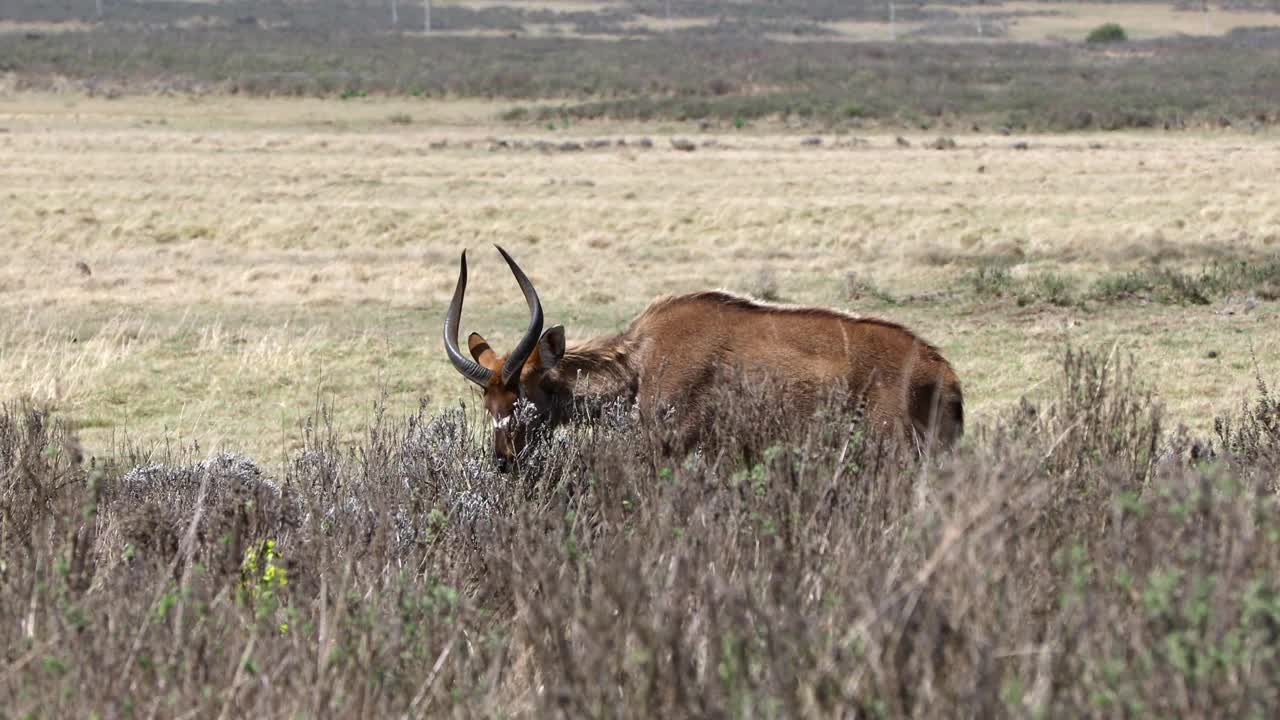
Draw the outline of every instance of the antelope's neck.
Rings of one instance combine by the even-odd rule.
[[[624,335],[593,339],[568,348],[556,369],[557,374],[575,397],[588,397],[606,400],[634,398],[638,375],[633,366],[634,353],[633,343]]]

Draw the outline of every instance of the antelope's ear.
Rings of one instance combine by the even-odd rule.
[[[489,369],[496,372],[500,370],[499,358],[482,336],[477,333],[471,333],[468,338],[468,345],[472,356],[476,362]]]
[[[556,325],[546,330],[539,340],[537,348],[537,357],[538,367],[542,370],[549,370],[557,366],[563,357],[566,348],[563,325]]]

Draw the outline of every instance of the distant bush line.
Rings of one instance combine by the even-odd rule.
[[[960,284],[978,298],[1011,298],[1021,305],[1044,303],[1067,306],[1090,302],[1113,303],[1133,300],[1175,305],[1204,305],[1236,295],[1269,301],[1280,299],[1280,256],[1248,260],[1232,260],[1212,263],[1196,272],[1188,272],[1162,267],[1142,269],[1104,275],[1085,287],[1074,278],[1050,272],[1018,277],[1000,263],[985,263],[964,275]]]
[[[579,32],[597,32],[605,23],[664,17],[716,20],[716,25],[773,29],[788,25],[850,20],[886,21],[889,7],[881,0],[772,0],[726,3],[721,0],[625,0],[608,5],[584,4],[576,10],[552,10],[532,5],[525,0],[510,0],[502,5],[474,8],[443,2],[432,7],[433,24],[439,29],[520,29],[527,23],[572,23]],[[194,17],[238,24],[282,27],[311,32],[382,32],[393,28],[388,0],[231,0],[194,4],[180,0],[104,0],[103,21],[118,23],[145,23],[151,26],[175,26]],[[17,22],[65,22],[97,19],[94,3],[62,3],[45,0],[0,0],[0,17]],[[950,20],[960,15],[946,6],[949,2],[927,3],[922,0],[905,0],[896,3],[895,16],[899,21]],[[416,0],[401,0],[398,7],[399,28],[422,28],[422,4]],[[638,23],[627,26],[624,34],[644,34]],[[966,0],[950,1],[956,9],[968,4]]]
[[[347,97],[363,93],[501,98],[538,103],[514,112],[511,119],[542,123],[552,119],[713,120],[736,124],[774,116],[833,127],[881,124],[926,128],[973,123],[1015,129],[1081,130],[1273,123],[1280,115],[1280,31],[1238,31],[1224,38],[1125,44],[1122,56],[1101,47],[1078,46],[804,43],[775,42],[758,37],[675,34],[614,41],[542,37],[423,37],[365,33],[308,33],[250,28],[157,31],[112,26],[96,32],[0,36],[0,73],[12,73],[20,88],[48,88],[69,78],[92,92],[220,92],[267,96]]]

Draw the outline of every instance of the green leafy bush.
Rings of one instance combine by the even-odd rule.
[[[1086,39],[1087,43],[1098,44],[1121,43],[1127,41],[1127,34],[1121,25],[1114,23],[1106,23],[1091,30]]]

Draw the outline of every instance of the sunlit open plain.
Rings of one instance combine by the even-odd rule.
[[[391,414],[471,400],[471,389],[444,360],[439,331],[462,249],[471,250],[472,276],[463,325],[509,347],[526,321],[514,282],[490,246],[500,242],[535,280],[551,322],[565,323],[571,339],[619,330],[656,295],[720,286],[797,303],[819,303],[902,321],[942,348],[963,379],[972,427],[1008,410],[1048,382],[1065,345],[1113,348],[1118,359],[1132,355],[1173,421],[1206,430],[1216,414],[1235,410],[1261,378],[1280,381],[1280,307],[1271,291],[1218,297],[1206,304],[1091,299],[1087,289],[1101,277],[1156,266],[1195,271],[1221,261],[1271,257],[1280,251],[1280,147],[1267,132],[1096,134],[1053,136],[954,135],[955,149],[930,149],[936,136],[824,135],[817,146],[779,128],[603,125],[554,128],[498,124],[499,105],[392,100],[99,99],[18,93],[0,99],[0,399],[32,398],[74,422],[91,454],[125,443],[242,450],[267,460],[280,458],[299,443],[302,421],[321,404],[331,406],[338,429],[354,438],[383,401]],[[1050,277],[1075,292],[1063,303],[976,291],[976,271],[1005,268],[1013,280]],[[562,151],[560,143],[598,140],[609,146]],[[673,136],[698,144],[692,153],[672,149]]]

